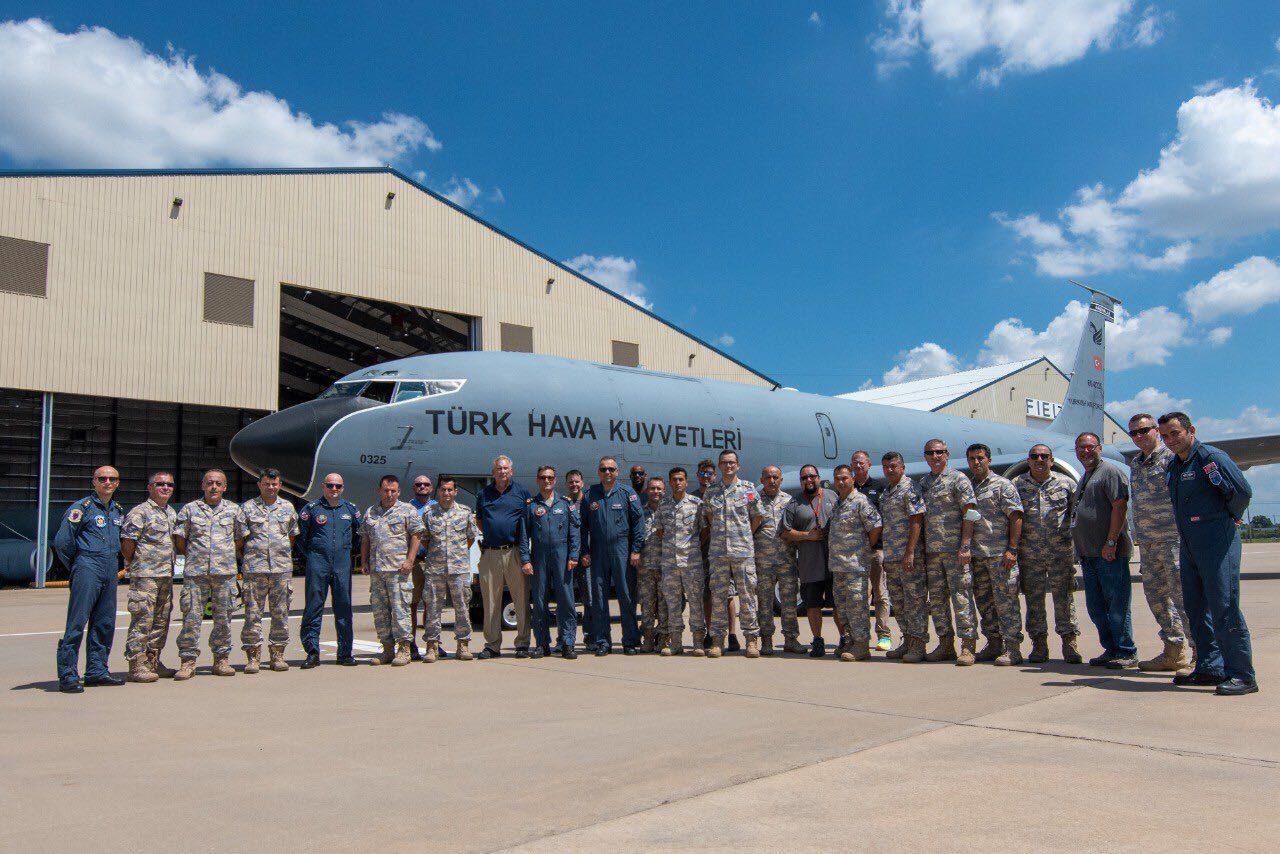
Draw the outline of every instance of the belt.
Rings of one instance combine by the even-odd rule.
[[[507,545],[489,546],[482,546],[480,550],[487,551],[496,550],[500,551],[505,550],[509,550],[515,548],[514,544],[505,544]]]

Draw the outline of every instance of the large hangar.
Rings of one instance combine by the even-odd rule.
[[[174,469],[181,500],[193,498],[204,468],[225,467],[235,499],[252,489],[232,464],[226,446],[236,431],[263,413],[311,398],[345,373],[398,357],[461,350],[505,350],[535,352],[769,386],[773,380],[460,208],[388,167],[317,169],[25,172],[0,173],[0,347],[0,537],[37,540],[39,506],[55,513],[87,490],[89,466],[112,461],[124,475],[119,497],[126,506],[145,497],[145,475],[158,467]]]

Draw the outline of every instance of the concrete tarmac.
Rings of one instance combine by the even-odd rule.
[[[1066,665],[1059,661],[1011,668],[904,665],[875,656],[863,664],[785,656],[761,660],[635,657],[447,662],[372,669],[333,666],[332,623],[326,614],[324,667],[301,672],[297,633],[302,581],[295,579],[290,672],[213,677],[206,648],[196,679],[59,694],[53,654],[64,618],[67,590],[0,591],[0,683],[8,687],[0,716],[0,785],[5,809],[0,848],[25,851],[128,850],[155,845],[192,850],[448,849],[453,850],[1029,850],[1226,849],[1274,851],[1280,829],[1280,544],[1246,546],[1242,591],[1262,693],[1242,698],[1218,698],[1208,689],[1174,689],[1169,676]],[[1144,658],[1158,651],[1156,628],[1137,583],[1132,591],[1135,637]],[[357,642],[374,640],[365,578],[355,583]],[[112,669],[123,675],[126,588],[122,588]],[[1100,651],[1080,594],[1076,595],[1085,658]],[[164,659],[176,666],[176,623]],[[233,664],[243,667],[236,621]]]

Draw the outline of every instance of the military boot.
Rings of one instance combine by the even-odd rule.
[[[227,655],[216,656],[212,670],[213,674],[219,676],[232,676],[236,674],[233,668],[229,663]]]
[[[395,649],[393,644],[389,643],[384,643],[382,653],[371,659],[369,663],[374,666],[383,665],[392,663],[395,656]]]
[[[390,663],[393,666],[404,666],[410,663],[411,659],[410,643],[407,641],[399,641],[396,645],[396,652]]]
[[[775,651],[772,637],[766,638],[762,637],[759,642],[760,650],[759,649],[760,655],[770,657],[774,655]]]
[[[425,644],[425,653],[421,656],[421,660],[425,663],[433,663],[437,662],[439,657],[438,650],[439,645],[437,641],[428,640]]]
[[[711,647],[706,653],[708,658],[720,658],[723,653],[724,641],[720,638],[713,638],[711,642]]]
[[[1001,636],[995,635],[988,638],[986,643],[982,650],[976,654],[975,659],[978,662],[988,662],[996,660],[1003,653],[1003,642]]]
[[[152,683],[158,680],[158,675],[148,667],[148,657],[144,654],[136,657],[130,661],[130,666],[126,681],[140,683]]]
[[[246,665],[243,671],[247,674],[255,674],[259,672],[260,668],[260,647],[246,649]]]
[[[1165,641],[1162,653],[1150,659],[1139,662],[1139,670],[1146,672],[1176,672],[1189,666],[1186,644]]]
[[[192,678],[195,674],[196,663],[194,659],[190,660],[184,659],[180,662],[180,666],[173,678],[177,681],[183,681]]]
[[[902,663],[917,664],[923,662],[925,659],[926,639],[917,637],[909,637],[906,639],[907,649],[901,659]]]
[[[759,658],[761,654],[761,643],[759,638],[755,637],[747,637],[745,648],[745,658]]]
[[[976,643],[976,639],[962,639],[960,652],[955,661],[955,666],[971,666],[975,663],[976,657],[975,653]]]
[[[855,659],[851,643],[847,639],[842,637],[836,648],[836,654],[839,660],[843,662],[851,662]]]
[[[951,634],[940,635],[937,646],[931,651],[926,654],[925,661],[932,662],[939,662],[952,661],[956,660],[955,643],[955,636]]]
[[[455,656],[458,661],[469,661],[473,659],[473,656],[469,648],[469,642],[459,641],[457,644],[457,648]]]
[[[1043,635],[1032,636],[1032,648],[1027,660],[1031,663],[1037,664],[1047,662],[1049,658],[1049,651],[1047,643],[1047,637]]]
[[[1003,651],[994,661],[995,666],[1010,666],[1019,665],[1023,662],[1023,658],[1019,644],[1008,641],[1005,641]]]
[[[864,661],[870,659],[870,648],[868,643],[856,640],[850,643],[849,653],[851,653],[853,661]]]
[[[161,678],[171,678],[175,675],[177,671],[164,665],[159,659],[160,654],[158,650],[153,650],[148,653],[149,669],[156,673]]]
[[[270,669],[275,672],[283,672],[289,670],[289,665],[284,658],[284,645],[269,645]]]
[[[707,650],[704,642],[705,640],[705,636],[699,636],[695,634],[693,638],[693,643],[691,649],[691,654],[696,657],[703,657],[707,655]]]
[[[646,631],[643,636],[639,649],[641,653],[649,654],[653,653],[655,649],[654,641],[652,632]]]
[[[803,654],[807,651],[804,645],[801,644],[796,637],[785,638],[783,651],[792,654]]]
[[[1062,636],[1062,650],[1063,658],[1066,663],[1076,664],[1080,664],[1083,660],[1078,647],[1078,635],[1073,634]]]
[[[909,638],[904,636],[901,642],[898,646],[891,649],[886,652],[886,658],[893,660],[903,659],[909,647]]]

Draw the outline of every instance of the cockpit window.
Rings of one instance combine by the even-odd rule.
[[[382,380],[373,380],[339,381],[318,396],[322,399],[359,397],[379,403],[399,402],[453,393],[461,389],[466,380],[440,379],[442,380],[402,380],[397,385],[394,381]]]
[[[406,381],[400,383],[397,388],[393,402],[397,403],[426,396],[426,386],[424,382],[418,381]]]
[[[352,382],[338,382],[328,388],[319,396],[320,399],[343,398],[348,398],[357,396],[367,383],[364,381],[356,381]]]
[[[360,393],[359,397],[380,403],[391,403],[395,387],[395,383],[388,381],[374,381],[369,383]]]

